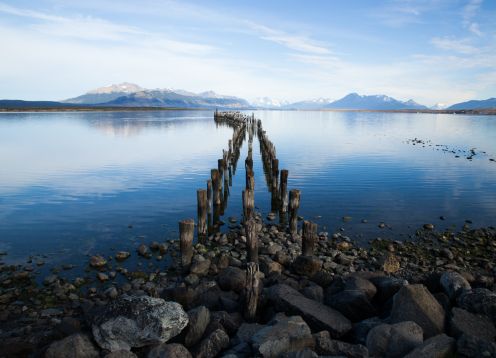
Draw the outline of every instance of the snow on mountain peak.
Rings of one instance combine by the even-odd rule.
[[[141,92],[139,91],[145,90],[144,89],[137,85],[132,83],[131,83],[126,82],[118,84],[114,84],[107,86],[102,87],[92,90],[87,93],[92,94],[106,94],[119,92],[130,93]]]

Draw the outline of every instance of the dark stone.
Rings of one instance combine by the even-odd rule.
[[[301,292],[304,296],[312,300],[318,301],[318,302],[322,303],[324,295],[322,287],[319,286],[315,284],[312,284],[312,285],[305,287]]]
[[[457,355],[460,357],[496,357],[496,343],[492,342],[488,342],[473,336],[469,336],[464,334],[457,340]]]
[[[213,358],[215,357],[229,346],[229,337],[225,331],[221,329],[216,329],[218,330],[213,331],[210,335],[201,341],[195,352],[195,358]]]
[[[370,330],[376,326],[385,323],[377,317],[373,317],[364,320],[353,325],[352,334],[353,343],[365,345],[367,336]]]
[[[215,311],[211,313],[211,322],[217,322],[222,325],[226,331],[230,336],[234,335],[243,322],[243,319],[240,313],[235,312],[231,313],[224,311]]]
[[[328,331],[322,331],[313,335],[315,342],[315,350],[319,355],[342,356],[353,358],[364,358],[369,356],[368,349],[364,346],[360,344],[356,345],[336,340],[331,339],[330,335]]]
[[[463,292],[457,299],[458,306],[467,310],[473,313],[482,314],[486,315],[492,319],[493,323],[496,323],[496,293],[484,288],[477,288],[472,290]]]
[[[279,284],[269,288],[267,292],[269,300],[273,305],[274,309],[285,312],[289,314],[296,314],[302,316],[312,329],[319,330],[328,330],[333,338],[339,338],[351,330],[351,322],[339,312],[323,304],[305,297],[300,293],[294,289],[284,284]]]
[[[416,284],[402,287],[394,297],[390,319],[392,323],[407,321],[412,321],[417,323],[423,330],[425,337],[429,338],[444,332],[445,316],[445,312],[443,308],[427,289],[425,286]]]
[[[488,317],[471,313],[463,309],[456,307],[452,309],[452,316],[449,324],[450,330],[450,334],[455,337],[459,337],[463,334],[471,336],[475,336],[483,340],[490,341],[494,341],[496,337],[496,329],[494,325]]]
[[[377,313],[375,307],[372,305],[364,291],[356,290],[345,290],[325,298],[326,304],[337,310],[353,322],[357,322],[367,318],[375,316]]]
[[[367,347],[371,356],[376,357],[396,358],[402,357],[413,349],[421,345],[423,341],[423,332],[421,327],[413,321],[406,321],[391,325],[387,324],[381,324],[371,329],[367,337]]]
[[[309,277],[313,277],[316,273],[320,271],[322,267],[322,263],[318,257],[312,256],[298,256],[293,263],[293,269],[297,274]]]
[[[460,294],[464,291],[472,289],[467,280],[461,275],[456,272],[446,272],[441,275],[440,280],[440,284],[444,291],[451,300],[453,300]]]
[[[229,291],[234,291],[239,293],[242,292],[245,287],[246,283],[246,275],[245,271],[239,268],[230,266],[220,272],[217,278],[219,286],[222,290]]]
[[[210,322],[210,311],[205,306],[201,306],[188,311],[189,322],[185,329],[184,344],[188,347],[190,347],[197,343],[202,337],[207,327]]]
[[[59,341],[54,342],[50,345],[45,354],[46,358],[72,357],[85,358],[99,358],[99,353],[96,347],[87,335],[83,334],[74,334],[63,339]]]
[[[404,358],[446,358],[454,356],[455,350],[455,339],[446,335],[447,334],[442,334],[430,338],[425,341],[419,346],[406,355]]]
[[[374,284],[375,288],[376,286],[377,292],[374,298],[374,302],[381,304],[383,304],[391,298],[404,286],[408,285],[408,281],[398,278],[386,276],[381,276],[377,277],[374,277],[369,280]]]
[[[153,347],[148,353],[147,358],[192,358],[192,356],[188,349],[182,345],[177,343],[167,344],[163,343]]]
[[[105,358],[137,358],[137,355],[130,351],[124,350],[120,350],[118,351],[112,352],[106,355],[105,354]]]

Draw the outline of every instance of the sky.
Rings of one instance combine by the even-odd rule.
[[[60,100],[77,96],[95,88],[121,82],[131,82],[146,88],[172,88],[198,92],[209,90],[252,100],[258,97],[268,97],[280,100],[295,101],[322,97],[338,99],[351,92],[363,94],[385,94],[401,100],[411,99],[429,106],[439,103],[451,104],[467,100],[496,97],[496,0],[350,0],[346,1],[238,0],[183,0],[179,1],[157,0],[126,1],[90,0],[71,1],[51,0],[24,1],[0,1],[0,99]]]

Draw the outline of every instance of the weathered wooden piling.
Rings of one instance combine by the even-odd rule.
[[[300,190],[294,189],[289,192],[289,202],[290,224],[290,232],[293,236],[297,234],[297,216],[300,203]]]
[[[251,190],[253,191],[255,187],[254,174],[253,170],[249,169],[247,169],[246,172],[246,189]]]
[[[181,261],[182,267],[186,269],[190,266],[193,254],[193,249],[192,245],[194,236],[194,219],[187,219],[179,222],[180,247],[181,257]]]
[[[208,203],[207,194],[207,190],[199,189],[197,192],[197,203],[198,225],[198,237],[202,239],[207,235],[207,207]]]
[[[280,210],[281,212],[286,213],[288,209],[288,197],[287,188],[288,174],[288,170],[284,169],[282,169],[280,173],[280,191],[279,195],[280,205]]]
[[[257,308],[260,294],[261,290],[261,283],[259,273],[259,269],[258,264],[253,262],[247,263],[246,276],[245,303],[245,318],[249,321],[253,321],[256,317]]]
[[[221,187],[220,174],[218,170],[219,169],[212,169],[211,172],[212,191],[213,197],[213,206],[217,206],[221,204],[221,192],[222,188]]]
[[[272,191],[273,191],[277,193],[278,189],[279,168],[279,161],[277,158],[273,158],[275,159],[272,159]]]
[[[212,180],[210,179],[208,180],[207,181],[207,212],[210,214],[212,211]]]
[[[247,189],[247,190],[242,191],[242,195],[243,213],[245,222],[251,218],[252,218],[254,211],[254,194],[253,190],[251,190]]]
[[[247,250],[247,261],[250,262],[258,263],[258,240],[257,225],[256,221],[252,218],[251,218],[244,223],[245,228],[246,242],[247,242],[246,246]]]
[[[302,229],[302,256],[313,256],[315,244],[317,239],[317,224],[309,221],[304,221]]]

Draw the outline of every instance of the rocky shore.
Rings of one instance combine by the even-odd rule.
[[[246,239],[244,226],[231,217],[228,232],[211,234],[204,243],[195,243],[191,267],[181,267],[179,241],[141,245],[136,252],[119,252],[113,257],[93,256],[88,263],[88,276],[67,281],[62,274],[48,275],[39,286],[31,267],[0,265],[0,357],[34,356],[57,357],[295,357],[492,357],[496,356],[496,297],[495,286],[496,232],[494,228],[472,229],[467,226],[460,232],[438,232],[429,224],[418,230],[414,241],[406,242],[375,239],[367,248],[358,247],[344,234],[319,232],[313,255],[302,256],[301,232],[292,236],[287,229],[257,215],[259,286],[248,285]],[[169,256],[171,265],[152,272],[129,271],[125,266],[129,255],[137,255],[145,262]],[[247,314],[247,288],[258,289],[255,316]]]

